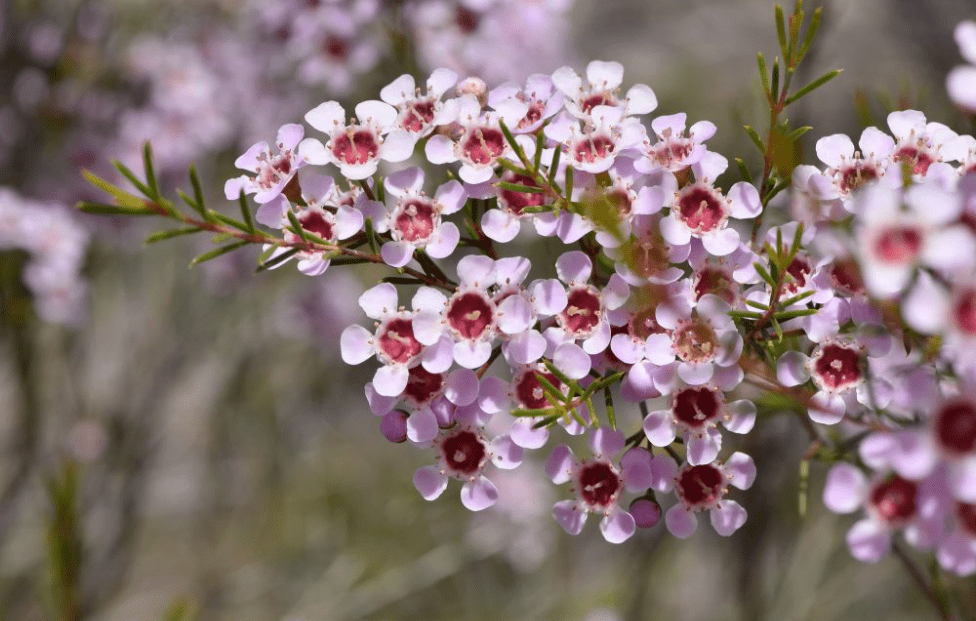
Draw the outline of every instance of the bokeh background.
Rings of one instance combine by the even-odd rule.
[[[195,161],[215,205],[237,154],[327,98],[353,106],[405,71],[422,79],[437,65],[484,76],[489,85],[599,58],[625,63],[625,83],[646,82],[656,91],[661,115],[682,111],[720,126],[710,149],[756,162],[741,124],[764,125],[754,54],[776,52],[772,1],[752,0],[0,0],[0,428],[0,621],[39,621],[452,619],[677,620],[889,621],[936,618],[895,558],[868,567],[850,559],[842,538],[852,519],[830,516],[819,506],[822,467],[800,476],[806,435],[792,417],[771,414],[737,447],[755,456],[761,476],[742,501],[751,519],[734,537],[724,540],[705,528],[689,541],[675,541],[660,525],[617,547],[605,543],[594,527],[569,538],[550,517],[551,505],[564,491],[545,484],[538,457],[517,471],[498,475],[501,501],[483,514],[468,513],[450,491],[434,504],[423,501],[410,484],[413,471],[431,456],[384,440],[361,392],[370,369],[345,367],[338,358],[338,333],[360,318],[353,299],[378,277],[375,271],[340,268],[311,279],[290,268],[255,274],[256,250],[239,252],[188,270],[189,259],[211,247],[203,236],[143,246],[155,223],[83,216],[70,209],[78,200],[100,198],[78,174],[85,167],[114,180],[111,158],[137,166],[142,142],[150,138],[165,187],[187,187],[186,168]],[[943,91],[945,73],[960,60],[951,32],[958,21],[976,16],[976,2],[962,0],[823,0],[824,24],[799,82],[838,67],[845,73],[792,111],[794,125],[811,124],[806,160],[817,137],[883,123],[891,108],[915,107],[960,131],[972,131],[971,120],[952,108]],[[949,585],[976,611],[976,586],[960,579]],[[638,427],[637,412],[619,414],[632,431]]]

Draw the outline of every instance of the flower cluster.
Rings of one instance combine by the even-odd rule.
[[[33,297],[34,308],[40,317],[49,322],[75,325],[80,322],[86,314],[87,285],[81,273],[88,245],[88,232],[64,206],[37,202],[22,197],[9,188],[0,188],[0,251],[19,250],[27,252],[29,256],[21,277]]]
[[[404,74],[348,113],[337,101],[323,102],[304,116],[313,133],[294,123],[281,127],[275,145],[259,141],[236,160],[246,174],[226,181],[225,196],[241,201],[245,222],[211,215],[201,204],[188,202],[204,219],[182,218],[182,222],[266,246],[262,267],[276,267],[295,257],[299,271],[316,277],[335,264],[374,263],[392,272],[357,298],[370,325],[350,324],[340,335],[341,357],[351,366],[374,360],[364,393],[385,437],[431,454],[412,479],[423,499],[434,500],[456,479],[464,507],[481,512],[500,498],[493,477],[539,459],[553,484],[571,486],[552,506],[552,516],[568,534],[580,534],[592,512],[606,541],[620,543],[660,522],[676,538],[692,537],[704,512],[716,533],[729,537],[746,523],[748,511],[734,490],[749,490],[758,475],[752,458],[734,445],[763,415],[790,408],[810,437],[809,457],[831,462],[823,502],[834,512],[866,511],[847,536],[856,559],[880,559],[898,531],[952,573],[976,574],[976,216],[976,140],[909,109],[890,113],[887,132],[870,126],[857,141],[838,133],[815,142],[820,165],[778,170],[773,151],[783,108],[837,73],[829,74],[791,97],[789,81],[770,80],[759,57],[772,117],[768,145],[752,133],[765,158],[762,177],[755,179],[739,157],[737,182],[730,179],[728,159],[708,148],[717,126],[679,112],[651,117],[659,102],[648,85],[625,86],[620,63],[593,61],[580,73],[568,66],[489,88],[484,80],[439,67],[421,84]],[[521,241],[550,237],[545,254],[522,251]],[[783,46],[791,75],[807,46]],[[254,219],[282,236],[256,231],[245,196],[260,204]],[[802,127],[782,138],[797,141]]]

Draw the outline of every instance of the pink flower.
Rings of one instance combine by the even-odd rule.
[[[453,478],[464,482],[461,491],[461,502],[470,511],[479,511],[490,507],[497,501],[498,493],[494,484],[484,474],[490,463],[501,469],[514,469],[522,462],[522,449],[514,444],[508,436],[500,435],[489,441],[480,430],[468,423],[461,423],[450,429],[442,431],[434,443],[438,465],[423,467],[417,470],[413,478],[413,483],[424,499],[431,501],[439,497],[447,487],[448,479]]]
[[[567,445],[558,445],[546,461],[546,471],[555,484],[571,482],[577,499],[557,502],[553,508],[553,517],[570,535],[579,535],[590,512],[603,514],[600,526],[601,533],[609,543],[621,543],[631,537],[636,529],[634,517],[618,505],[622,492],[641,493],[653,486],[666,486],[668,477],[674,470],[674,462],[667,457],[653,458],[646,449],[634,448],[625,453],[618,464],[612,461],[613,456],[625,449],[625,439],[622,433],[605,428],[598,428],[589,435],[589,445],[594,457],[579,461]]]
[[[347,204],[353,197],[338,191],[331,177],[311,173],[304,176],[302,197],[306,205],[294,213],[303,230],[316,236],[331,244],[350,238],[362,229],[364,220],[362,211]],[[292,205],[282,194],[259,207],[255,217],[258,222],[272,228],[283,229],[291,225],[287,214]],[[302,250],[295,255],[298,259],[298,269],[306,275],[317,276],[325,272],[331,260],[327,252],[311,252]],[[290,243],[297,243],[301,239],[294,233],[285,229],[284,240]],[[277,247],[269,257],[269,261],[288,251],[288,247]],[[273,270],[289,260],[285,259],[272,267]]]
[[[550,76],[542,74],[533,74],[528,77],[524,89],[513,83],[509,82],[491,89],[488,96],[488,105],[494,106],[508,99],[514,99],[527,105],[528,109],[523,119],[515,126],[510,128],[513,134],[526,134],[536,132],[545,121],[557,113],[563,106],[563,95],[555,89]]]
[[[662,447],[671,446],[680,430],[687,450],[687,462],[692,465],[708,464],[715,460],[721,447],[721,436],[716,427],[720,421],[731,432],[742,434],[748,433],[754,426],[756,415],[756,406],[750,400],[739,400],[726,404],[724,395],[721,390],[707,386],[686,386],[671,394],[671,409],[652,412],[644,419],[643,428],[649,440],[654,446]]]
[[[280,196],[282,191],[295,175],[297,171],[311,161],[309,157],[314,158],[316,152],[303,142],[304,128],[299,124],[286,124],[279,129],[276,142],[279,154],[272,154],[269,145],[264,141],[254,144],[242,155],[235,160],[235,166],[253,172],[254,176],[243,175],[225,182],[225,195],[228,200],[237,200],[242,190],[247,194],[255,193],[255,202],[264,204]]]
[[[417,338],[426,345],[450,343],[453,359],[463,367],[473,369],[483,365],[490,357],[494,341],[499,334],[510,335],[525,332],[534,322],[531,304],[521,295],[512,295],[496,303],[493,293],[498,281],[495,261],[485,256],[471,255],[461,259],[458,265],[458,274],[461,282],[457,291],[449,298],[440,292],[428,287],[422,287],[414,299],[418,313],[414,323]]]
[[[429,343],[421,343],[415,335],[417,310],[424,307],[424,296],[420,291],[413,299],[414,313],[397,306],[397,289],[390,283],[381,283],[366,291],[359,299],[359,304],[368,317],[377,321],[375,334],[358,325],[348,326],[339,338],[343,361],[352,365],[359,364],[375,354],[383,364],[373,377],[373,387],[378,394],[389,397],[400,396],[407,387],[410,377],[409,368],[421,363],[430,373],[442,373],[451,366],[451,356],[443,357],[443,345],[436,339]]]
[[[456,73],[448,69],[440,68],[434,70],[426,83],[426,94],[421,94],[413,77],[408,74],[402,75],[380,91],[380,99],[398,109],[397,126],[413,135],[417,140],[432,133],[435,127],[453,122],[458,112],[457,103],[453,100],[441,101],[441,96],[456,84],[458,77]]]
[[[918,484],[892,473],[878,472],[869,478],[854,465],[839,462],[828,473],[823,499],[827,508],[836,513],[852,513],[863,507],[867,515],[848,530],[847,541],[852,556],[863,562],[877,562],[889,551],[893,535],[896,531],[905,530],[906,537],[919,547],[930,548],[941,538],[944,526],[944,500],[935,477]]]
[[[650,125],[657,138],[656,143],[646,142],[646,156],[635,161],[634,166],[638,171],[648,173],[661,168],[673,173],[679,172],[698,162],[705,156],[707,149],[703,143],[713,137],[716,132],[716,126],[708,121],[700,121],[692,125],[686,136],[686,113],[679,113],[671,115],[656,117]]]
[[[328,135],[329,139],[325,145],[314,139],[307,139],[301,144],[308,162],[317,165],[330,163],[339,167],[343,177],[354,180],[366,179],[376,172],[379,161],[400,162],[411,156],[416,139],[408,132],[396,126],[398,114],[395,108],[381,101],[369,100],[357,104],[355,111],[358,119],[347,123],[343,107],[334,101],[325,102],[307,113],[304,118],[311,126]]]
[[[433,198],[428,198],[422,190],[425,176],[420,168],[412,167],[391,174],[383,180],[388,194],[397,200],[389,211],[379,203],[370,202],[363,209],[372,218],[375,230],[380,233],[389,232],[393,239],[383,244],[381,254],[386,263],[394,267],[403,267],[412,259],[415,251],[419,249],[432,258],[440,259],[448,257],[455,249],[460,238],[460,233],[455,223],[443,221],[442,216],[453,214],[462,209],[468,197],[463,187],[458,181],[450,181],[438,187]]]
[[[913,185],[902,192],[879,184],[866,188],[855,198],[855,208],[861,224],[858,233],[858,243],[863,277],[868,290],[873,296],[887,299],[893,297],[906,288],[916,268],[921,265],[948,272],[971,269],[976,259],[976,239],[968,228],[954,222],[961,214],[962,204],[959,196],[930,183]],[[953,252],[946,252],[946,248],[953,248]]]
[[[556,270],[560,280],[567,285],[567,304],[556,317],[556,325],[545,330],[544,334],[553,350],[551,357],[555,365],[572,379],[581,379],[589,373],[591,366],[590,355],[600,354],[609,345],[611,337],[607,311],[622,307],[629,295],[629,288],[625,281],[616,274],[612,275],[607,285],[602,291],[588,282],[592,273],[592,262],[584,252],[571,251],[563,254],[556,260]]]
[[[758,192],[754,186],[745,182],[738,182],[731,187],[727,197],[711,183],[727,169],[728,161],[723,157],[709,152],[691,167],[695,175],[696,183],[682,187],[672,199],[667,199],[665,204],[670,206],[669,217],[661,221],[662,236],[671,244],[682,245],[689,243],[692,237],[698,237],[707,251],[716,256],[727,256],[738,248],[740,240],[738,232],[727,226],[729,217],[742,219],[753,218],[761,212],[762,206]]]
[[[618,95],[623,77],[623,66],[618,62],[592,61],[587,66],[585,82],[570,66],[562,67],[552,74],[552,81],[556,88],[565,95],[565,109],[574,116],[581,119],[588,120],[598,106],[620,108],[621,116],[638,115],[649,113],[657,107],[657,99],[652,89],[646,85],[638,84],[631,87],[623,98]]]
[[[524,117],[529,107],[524,103],[511,98],[497,103],[493,111],[483,112],[481,105],[473,95],[465,95],[458,98],[458,122],[461,132],[456,141],[442,134],[433,135],[427,143],[425,150],[428,160],[435,165],[461,161],[462,165],[458,174],[465,183],[479,184],[490,180],[494,175],[494,169],[499,158],[511,155],[512,149],[500,128],[500,121],[513,128]]]
[[[671,534],[680,539],[688,538],[696,532],[698,523],[697,513],[708,511],[712,526],[720,536],[729,536],[745,524],[747,512],[737,501],[725,499],[730,485],[742,490],[750,489],[757,473],[751,456],[736,451],[725,461],[699,465],[686,464],[677,473],[673,480],[675,493],[679,502],[668,510],[665,515],[666,526]]]

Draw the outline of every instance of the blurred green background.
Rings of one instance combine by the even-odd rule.
[[[320,278],[306,278],[291,267],[255,275],[256,249],[188,270],[189,258],[209,247],[204,237],[142,247],[141,240],[162,223],[81,219],[92,235],[83,273],[89,287],[86,316],[73,327],[17,313],[27,293],[6,278],[0,362],[0,621],[135,621],[165,619],[322,621],[364,619],[499,620],[921,620],[937,618],[894,557],[870,567],[851,560],[842,537],[853,520],[827,514],[818,502],[824,469],[812,467],[807,514],[800,516],[800,462],[806,449],[805,433],[791,417],[770,417],[736,447],[755,456],[761,476],[741,500],[751,517],[743,529],[727,540],[704,528],[689,541],[677,541],[660,525],[617,547],[605,543],[592,523],[578,538],[564,535],[549,513],[566,491],[547,484],[537,454],[516,472],[498,474],[501,502],[481,515],[462,509],[453,485],[440,500],[428,504],[412,489],[412,471],[433,459],[428,453],[384,440],[361,392],[373,369],[343,366],[336,351],[340,329],[360,319],[353,301],[378,272],[332,269]],[[148,34],[166,42],[191,42],[205,59],[219,46],[208,36],[217,30],[255,54],[262,72],[278,54],[266,32],[237,30],[255,10],[274,9],[275,0],[257,3],[209,0],[3,0],[0,16],[0,183],[27,197],[71,203],[95,196],[79,179],[79,166],[109,171],[109,158],[132,159],[119,124],[129,109],[146,109],[155,95],[129,56],[133,42]],[[626,64],[625,82],[651,84],[661,103],[656,113],[688,112],[690,122],[708,118],[720,127],[709,148],[755,162],[741,124],[764,124],[755,66],[755,52],[774,53],[773,3],[766,0],[576,0],[568,9],[564,61],[581,69],[589,59],[616,59]],[[793,112],[793,124],[813,124],[805,159],[810,162],[816,137],[877,123],[894,107],[914,106],[961,131],[970,123],[946,102],[943,76],[960,59],[951,35],[955,23],[976,14],[974,3],[957,0],[826,1],[822,32],[800,82],[839,66],[845,73]],[[255,84],[279,97],[220,139],[192,150],[216,204],[237,153],[318,102],[335,97],[348,103],[377,96],[378,88],[409,67],[422,79],[428,72],[410,52],[409,29],[395,21],[381,24],[393,41],[344,94],[290,80],[291,67],[273,69],[275,80]],[[976,584],[958,579],[951,584],[976,611]],[[5,273],[16,273],[24,255],[8,249],[1,254]],[[181,165],[164,173],[169,187],[188,185]],[[215,91],[251,80],[239,67]],[[638,429],[637,408],[620,415],[629,432]],[[216,113],[249,109],[245,100],[216,107]],[[61,42],[44,57],[44,34]]]

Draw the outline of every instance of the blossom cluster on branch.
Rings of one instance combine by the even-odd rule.
[[[197,259],[203,261],[251,242],[265,245],[261,268],[276,268],[295,258],[299,270],[315,277],[333,266],[373,262],[392,271],[357,300],[368,321],[345,328],[339,342],[345,363],[375,365],[364,394],[385,438],[430,452],[432,463],[415,471],[413,485],[430,501],[457,479],[463,506],[478,512],[497,501],[493,470],[518,468],[529,453],[545,450],[545,471],[555,485],[570,485],[551,513],[568,534],[578,534],[593,513],[606,540],[618,544],[661,521],[675,538],[691,537],[705,516],[719,535],[732,535],[748,518],[735,490],[748,490],[758,475],[751,456],[732,448],[734,434],[749,434],[771,409],[764,397],[775,393],[779,409],[791,409],[810,437],[809,458],[830,463],[823,503],[836,513],[864,512],[846,537],[853,555],[866,562],[881,559],[897,534],[960,576],[976,573],[976,222],[976,141],[909,109],[890,113],[887,130],[867,128],[857,142],[839,133],[815,142],[820,165],[786,168],[773,150],[792,146],[810,127],[790,129],[781,116],[786,107],[836,76],[833,71],[794,91],[790,83],[816,32],[819,10],[802,36],[800,5],[788,21],[778,12],[782,65],[758,61],[770,116],[768,138],[747,127],[763,158],[760,175],[735,157],[740,180],[729,184],[729,159],[707,148],[717,126],[679,113],[650,117],[658,105],[653,89],[640,83],[625,89],[621,64],[594,60],[582,75],[569,67],[496,86],[440,67],[421,85],[406,74],[348,112],[336,101],[325,102],[305,114],[311,135],[299,123],[282,126],[274,144],[258,142],[236,160],[244,174],[225,183],[226,198],[240,201],[242,221],[206,208],[195,177],[189,215],[159,195],[147,150],[147,183],[127,172],[146,200],[93,179],[116,197],[116,205],[83,205],[105,213],[159,213],[189,226],[157,234],[156,240],[205,229],[233,242]],[[552,238],[552,268],[510,249],[531,237]],[[246,195],[260,205],[252,217]]]

